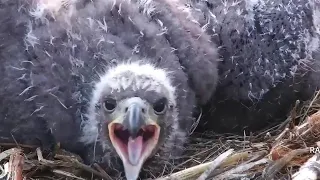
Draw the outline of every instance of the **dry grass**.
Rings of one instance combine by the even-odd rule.
[[[307,179],[312,180],[316,180],[320,170],[319,155],[310,152],[311,149],[320,150],[320,106],[320,91],[315,94],[313,99],[302,104],[298,102],[286,121],[277,126],[257,134],[248,136],[218,135],[211,132],[207,132],[202,134],[194,134],[185,154],[182,158],[183,162],[173,168],[167,168],[159,171],[163,172],[161,177],[155,179],[160,180],[177,179],[182,180],[229,179],[238,179],[242,178],[253,179],[277,179],[281,178],[299,180]],[[94,177],[106,179],[113,179],[96,164],[92,167],[84,165],[79,157],[59,149],[54,157],[49,160],[43,157],[41,150],[39,148],[27,146],[18,146],[14,144],[0,144],[1,149],[0,158],[1,165],[0,168],[0,178],[16,180],[22,180],[24,176],[28,179],[92,179],[81,175],[86,172]]]

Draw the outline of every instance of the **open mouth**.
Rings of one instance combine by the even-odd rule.
[[[151,153],[155,147],[158,142],[160,128],[156,125],[147,125],[142,127],[139,131],[135,138],[131,136],[129,131],[122,126],[121,124],[117,123],[112,123],[108,125],[109,131],[109,136],[116,150],[120,156],[133,165],[137,165],[140,161],[144,161]]]

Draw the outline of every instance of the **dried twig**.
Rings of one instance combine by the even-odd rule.
[[[71,161],[74,167],[79,168],[83,170],[93,174],[102,178],[105,180],[112,180],[112,178],[106,173],[102,173],[97,171],[92,168],[91,167],[79,162],[78,160],[74,159],[71,160]]]
[[[295,157],[304,153],[308,153],[309,151],[309,149],[296,149],[298,150],[293,150],[285,155],[285,156],[278,160],[272,163],[263,170],[262,176],[265,178],[273,178],[277,172],[278,172],[290,161]]]
[[[9,179],[10,175],[12,180],[23,180],[23,172],[24,158],[21,154],[17,153],[10,156],[9,167],[9,172],[8,179]]]
[[[54,169],[53,172],[57,174],[62,175],[66,177],[68,177],[80,180],[86,180],[84,178],[78,177],[73,174],[70,173],[65,171]]]
[[[69,164],[73,166],[73,168],[78,168],[93,174],[102,178],[106,180],[112,180],[112,179],[109,175],[105,173],[101,173],[91,168],[91,167],[84,164],[80,162],[75,158],[72,157],[68,158],[66,157],[68,156],[62,156],[56,155],[56,157],[66,160],[64,164]],[[37,148],[38,160],[43,163],[47,165],[57,165],[57,163],[56,162],[47,160],[42,157],[42,154],[40,148]],[[57,172],[61,174],[64,171],[55,171],[57,174]]]
[[[21,153],[21,149],[16,148],[13,148],[6,150],[0,153],[0,161],[4,160],[5,158],[9,157],[14,154],[19,153]]]
[[[205,163],[177,172],[167,176],[156,179],[157,180],[168,180],[177,179],[181,180],[194,179],[198,178],[201,174],[205,172],[212,164],[216,164],[219,162],[217,161],[213,161]],[[227,154],[222,154],[221,158],[219,155],[219,159],[222,158],[224,158],[222,164],[221,162],[220,166],[223,167],[235,164],[236,163],[240,160],[247,157],[248,154],[245,152],[239,153],[229,156],[226,155],[233,152],[228,152],[234,150],[230,150],[224,153],[226,153]]]
[[[201,175],[197,180],[205,180],[211,173],[211,172],[223,163],[223,161],[225,161],[234,151],[233,149],[229,149],[229,150],[225,152],[220,155],[213,161],[212,162],[209,166],[207,170],[203,173]]]
[[[9,162],[5,163],[4,168],[5,166],[4,170],[1,166],[1,170],[3,171],[1,177],[3,177],[7,176],[7,179],[17,180],[21,180],[23,179],[22,170],[23,170],[24,158],[21,154],[21,150],[17,148],[13,148],[11,149],[10,149],[1,153],[0,155],[2,160],[8,157],[10,157],[9,160]]]
[[[305,119],[311,107],[318,98],[320,94],[320,91],[317,91],[316,95],[314,97],[311,101],[309,105],[306,110],[305,114],[304,114],[302,119]]]
[[[216,179],[231,179],[235,177],[232,175],[236,175],[236,176],[241,173],[243,173],[248,170],[254,167],[255,166],[268,163],[269,161],[269,160],[265,158],[254,162],[248,163],[244,163],[239,165],[235,168],[228,171],[224,173],[223,174],[213,178]],[[243,174],[242,176],[248,176],[247,174]]]
[[[105,176],[108,177],[112,178],[111,177],[96,163],[95,163],[93,164],[96,169]]]

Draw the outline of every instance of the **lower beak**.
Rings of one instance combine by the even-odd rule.
[[[147,119],[145,113],[140,105],[136,103],[132,103],[128,108],[123,120],[124,121],[112,122],[108,125],[109,132],[109,136],[114,147],[121,159],[123,163],[125,171],[126,177],[129,180],[136,180],[145,161],[151,154],[154,149],[158,143],[159,136],[160,132],[160,127],[155,121]]]

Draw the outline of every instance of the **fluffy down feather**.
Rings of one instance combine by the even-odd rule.
[[[244,130],[255,130],[265,127],[269,121],[283,120],[297,99],[304,100],[311,97],[316,89],[319,88],[319,45],[320,41],[319,36],[319,14],[320,4],[318,0],[226,0],[219,1],[209,0],[192,0],[188,7],[197,10],[194,15],[202,28],[211,36],[211,40],[217,44],[220,57],[223,61],[219,65],[219,83],[213,99],[204,108],[205,114],[203,120],[204,127],[210,128],[215,127],[223,132],[240,132]]]
[[[198,103],[202,104],[206,103],[214,92],[218,77],[217,65],[218,59],[215,46],[209,42],[209,36],[205,34],[197,23],[185,18],[187,13],[178,11],[177,7],[182,7],[181,2],[176,1],[114,0],[97,0],[93,1],[85,0],[58,0],[54,1],[42,0],[0,0],[0,53],[1,63],[0,82],[4,85],[0,87],[0,117],[1,121],[0,138],[21,143],[49,145],[53,141],[60,142],[63,148],[81,154],[89,162],[98,161],[110,168],[119,168],[120,162],[117,154],[109,141],[102,137],[101,124],[95,117],[94,108],[100,108],[94,104],[95,90],[97,84],[101,83],[106,74],[115,73],[114,69],[124,66],[133,68],[131,72],[142,73],[152,70],[164,74],[170,80],[165,80],[173,89],[172,96],[175,112],[165,124],[165,140],[156,153],[160,154],[151,158],[149,163],[162,161],[174,158],[182,152],[184,143],[194,121],[191,113]],[[113,90],[122,90],[116,95],[120,98],[127,95],[125,91],[128,86],[127,81],[120,78]],[[154,95],[137,89],[136,95],[148,98]],[[131,92],[137,87],[129,85]]]

